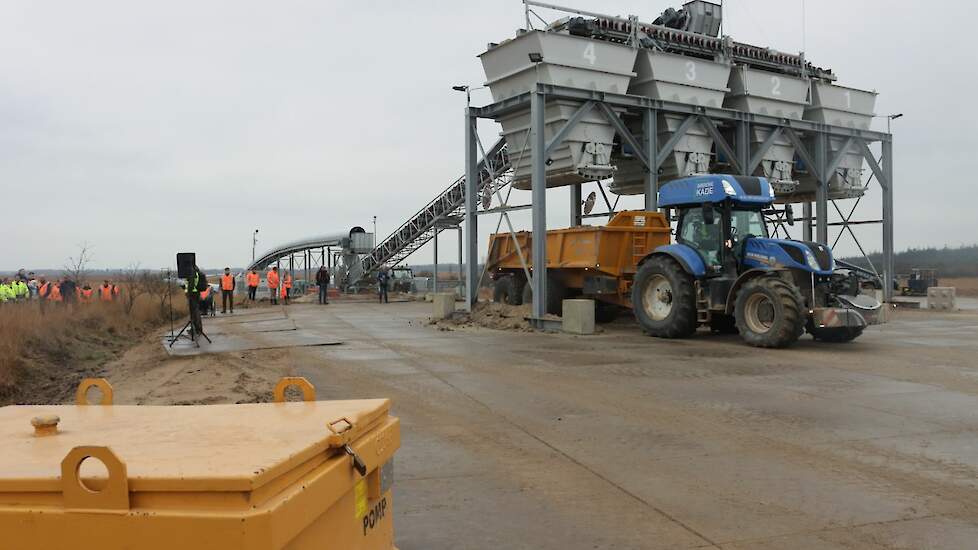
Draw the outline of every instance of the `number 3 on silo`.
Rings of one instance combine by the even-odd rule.
[[[596,57],[593,43],[588,43],[583,52],[582,57],[589,62],[590,65],[594,65],[596,61]]]
[[[696,81],[696,67],[695,63],[691,61],[686,61],[686,78],[691,81]]]

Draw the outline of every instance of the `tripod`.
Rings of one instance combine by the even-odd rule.
[[[189,339],[194,343],[195,347],[201,347],[197,338],[197,331],[194,330],[193,323],[193,319],[190,319],[176,335],[171,337],[169,345],[171,348],[176,341],[181,338],[185,338]],[[209,343],[213,343],[202,329],[198,333]]]
[[[171,327],[169,347],[172,348],[173,344],[181,338],[186,338],[191,340],[198,349],[200,346],[197,336],[198,332],[194,327],[200,327],[199,334],[205,338],[208,343],[213,343],[202,329],[202,320],[200,314],[198,300],[192,300],[188,294],[188,303],[190,311],[190,318],[180,331],[174,336],[173,331],[172,287],[168,286],[168,298],[170,310]]]

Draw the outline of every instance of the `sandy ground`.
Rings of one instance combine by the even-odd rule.
[[[271,401],[272,389],[280,378],[294,374],[294,352],[289,349],[257,350],[171,358],[160,343],[160,334],[153,334],[105,368],[105,376],[113,386],[114,401],[121,404],[169,405],[256,402]],[[205,320],[206,331],[216,325],[229,332],[242,333],[239,325],[229,322],[242,318],[229,316]],[[276,308],[252,308],[252,311],[268,311]]]
[[[625,319],[606,326],[603,334],[588,337],[483,328],[475,323],[447,333],[428,323],[429,303],[290,305],[286,311],[297,326],[343,340],[341,345],[168,358],[155,341],[136,347],[108,372],[120,403],[207,403],[267,399],[278,376],[295,373],[313,381],[320,399],[390,397],[402,422],[403,445],[396,457],[395,530],[400,550],[491,548],[562,549],[628,548],[823,549],[972,548],[978,532],[978,448],[974,443],[978,418],[978,312],[895,311],[889,324],[872,327],[854,344],[818,344],[806,338],[789,350],[760,350],[743,346],[736,337],[701,334],[684,341],[651,339]],[[207,321],[212,328],[229,320]]]

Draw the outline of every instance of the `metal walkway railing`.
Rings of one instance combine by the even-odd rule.
[[[465,176],[457,180],[381,242],[377,246],[370,254],[362,257],[362,273],[358,279],[350,282],[354,284],[374,274],[380,266],[387,265],[394,266],[405,259],[432,239],[436,233],[445,227],[435,227],[438,221],[451,217],[464,218]],[[493,171],[492,175],[486,168],[485,158],[479,162],[478,168],[480,176],[479,191],[481,195],[484,186],[510,168],[505,140],[499,139],[486,153]]]

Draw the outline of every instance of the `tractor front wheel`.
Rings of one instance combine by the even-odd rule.
[[[805,320],[802,297],[797,288],[788,282],[777,277],[766,276],[756,278],[747,282],[737,295],[735,309],[736,327],[746,343],[754,347],[781,348],[794,343],[804,331]]]
[[[664,257],[653,257],[642,264],[635,276],[632,291],[632,303],[636,319],[644,331],[653,336],[669,338],[681,338],[691,336],[698,328],[694,284],[692,277],[672,258]]]

